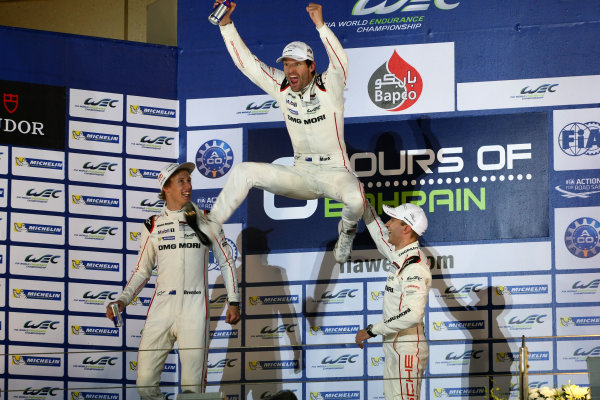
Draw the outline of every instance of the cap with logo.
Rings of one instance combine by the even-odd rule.
[[[298,61],[302,61],[307,60],[314,61],[313,51],[311,47],[305,43],[300,41],[294,41],[285,46],[281,57],[280,57],[275,61],[279,63],[283,61],[283,59],[288,58]]]
[[[185,162],[180,164],[174,163],[167,164],[161,171],[158,177],[159,186],[162,191],[164,185],[171,176],[176,172],[182,169],[187,170],[191,174],[195,169],[195,164],[191,162]]]
[[[409,225],[416,234],[422,237],[428,226],[427,218],[422,208],[412,203],[406,203],[394,208],[383,204],[383,211],[389,216],[403,221]]]

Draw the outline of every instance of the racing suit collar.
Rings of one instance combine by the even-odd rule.
[[[412,251],[417,250],[419,249],[419,245],[418,241],[415,241],[408,244],[402,248],[397,250],[394,251],[396,251],[396,255],[399,257]]]
[[[169,219],[174,220],[183,220],[183,209],[173,211],[165,207],[163,213],[164,216]]]
[[[306,103],[310,102],[310,99],[311,95],[314,91],[315,80],[317,75],[316,73],[315,73],[311,81],[299,92],[293,92],[297,94],[298,94],[302,101]]]

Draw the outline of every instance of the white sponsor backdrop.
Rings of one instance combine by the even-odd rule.
[[[196,188],[201,188],[205,189],[214,188],[222,188],[229,177],[228,172],[237,164],[244,160],[243,145],[243,133],[242,129],[238,128],[234,129],[205,130],[197,131],[187,131],[187,145],[186,160],[196,163],[196,168],[192,175],[192,180]],[[215,174],[209,173],[203,163],[197,160],[203,156],[210,158],[212,152],[215,145],[224,149],[231,148],[226,154],[233,158],[229,161],[224,163],[224,168],[222,168]]]
[[[537,79],[510,80],[502,81],[458,83],[457,88],[457,107],[458,111],[535,107],[577,104],[587,104],[600,102],[600,96],[596,91],[588,90],[590,86],[600,86],[600,75],[592,76],[564,77],[541,77]]]
[[[112,157],[97,155],[70,152],[68,157],[69,165],[69,172],[68,176],[69,180],[88,183],[97,183],[111,185],[121,185],[123,180],[122,176],[123,170],[123,159],[119,157]]]
[[[134,96],[128,95],[126,113],[128,123],[160,126],[169,127],[179,127],[179,101],[173,100]]]
[[[21,209],[57,212],[65,212],[65,185],[52,182],[40,182],[28,180],[21,180],[13,179],[11,182],[10,196],[11,202],[11,207]]]
[[[128,127],[126,134],[126,153],[134,155],[174,159],[175,162],[179,156],[179,135],[177,131],[172,131],[152,129],[136,127]]]
[[[10,272],[13,274],[28,276],[42,276],[58,278],[64,277],[65,265],[65,258],[64,249],[58,249],[38,247],[20,246],[11,246],[10,251]]]
[[[102,152],[121,153],[123,148],[123,127],[118,125],[114,125],[94,123],[90,123],[81,121],[71,120],[69,124],[68,139],[70,148],[82,150],[90,150]]]
[[[65,155],[63,152],[14,147],[12,149],[12,174],[27,177],[46,178],[58,180],[64,179],[65,173]]]

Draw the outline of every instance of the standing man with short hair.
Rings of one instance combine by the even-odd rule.
[[[321,4],[309,3],[306,9],[318,32],[329,56],[329,66],[323,74],[317,74],[312,48],[303,42],[295,41],[287,44],[277,62],[283,62],[283,71],[266,65],[250,52],[239,35],[231,19],[231,14],[237,7],[233,1],[220,23],[220,29],[227,48],[236,66],[253,82],[277,100],[283,114],[294,152],[294,167],[264,163],[246,162],[236,165],[208,216],[217,225],[223,224],[243,201],[253,186],[276,194],[303,200],[329,197],[344,204],[341,220],[338,226],[339,237],[334,249],[334,256],[337,262],[345,262],[349,258],[358,222],[363,214],[365,201],[363,187],[351,168],[344,140],[344,102],[343,93],[347,78],[348,68],[347,57],[340,43],[331,30],[324,23]],[[223,1],[217,0],[215,6]]]
[[[386,400],[416,400],[420,397],[421,381],[429,355],[428,345],[424,333],[424,315],[432,278],[428,261],[419,246],[418,240],[427,228],[428,222],[424,211],[417,205],[407,203],[394,208],[384,205],[383,211],[392,218],[384,225],[373,208],[369,205],[363,217],[368,229],[380,252],[392,263],[386,282],[383,309],[383,320],[357,332],[355,340],[359,347],[363,348],[363,341],[379,335],[383,337],[383,349],[385,358],[384,375],[384,393]]]
[[[150,278],[156,266],[158,273],[154,295],[149,308],[139,347],[137,366],[137,378],[138,392],[143,399],[164,399],[159,384],[166,357],[177,340],[181,368],[180,372],[182,391],[201,393],[205,391],[209,334],[208,259],[210,246],[221,270],[228,296],[229,306],[226,312],[226,322],[234,325],[240,320],[238,280],[230,248],[222,232],[214,236],[205,234],[199,229],[206,228],[205,214],[190,201],[192,192],[191,175],[195,168],[193,162],[167,164],[158,177],[162,198],[166,199],[166,205],[161,214],[150,217],[143,223],[138,258],[135,270],[116,303],[121,311],[138,295]],[[109,303],[106,315],[110,320],[114,317]]]

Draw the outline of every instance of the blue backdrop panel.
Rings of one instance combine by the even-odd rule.
[[[591,16],[600,16],[600,3],[575,1],[545,2],[530,0],[517,2],[437,1],[418,2],[422,8],[411,12],[410,1],[356,0],[337,0],[333,2],[322,2],[325,22],[335,24],[332,28],[345,48],[426,43],[455,42],[456,81],[463,82],[596,74],[597,69],[593,61],[600,56],[600,42],[588,39],[595,36],[597,24]],[[184,98],[206,97],[209,92],[216,96],[227,96],[260,93],[234,66],[225,50],[218,28],[206,22],[214,2],[183,0],[179,2],[179,44],[185,51],[179,66],[180,80],[185,79],[187,83],[179,88]],[[313,24],[305,10],[307,2],[298,0],[274,2],[267,0],[240,1],[232,18],[249,48],[262,60],[272,65],[288,41],[303,40],[313,47],[318,70],[323,70],[327,59]],[[394,18],[408,18],[420,18],[420,26],[408,29],[365,31],[365,27],[403,25],[399,22],[385,23]],[[352,15],[360,2],[368,10],[385,3],[389,6],[403,4],[401,8],[387,14],[370,12],[364,15]],[[209,79],[198,79],[198,70],[207,64],[217,67]],[[443,9],[443,4],[448,4],[450,9]]]
[[[129,94],[165,98],[177,98],[176,76],[177,68],[177,50],[171,47],[53,33],[13,28],[0,27],[0,48],[2,52],[0,59],[0,69],[4,80],[41,83],[119,93],[125,91]]]

